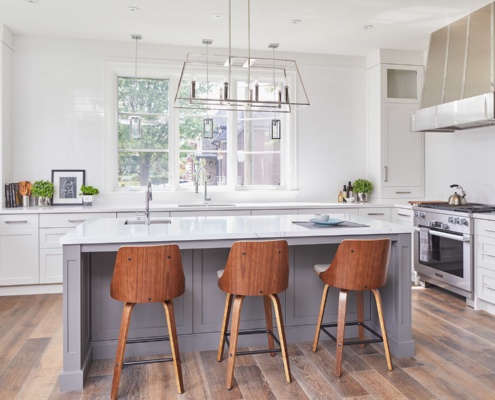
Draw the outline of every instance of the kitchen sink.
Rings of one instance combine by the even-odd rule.
[[[178,207],[235,207],[236,205],[237,204],[221,203],[213,203],[203,204],[197,203],[195,204],[178,204]]]
[[[124,223],[126,225],[141,225],[146,224],[146,219],[126,219]],[[172,220],[168,219],[155,219],[151,218],[150,224],[170,224]]]

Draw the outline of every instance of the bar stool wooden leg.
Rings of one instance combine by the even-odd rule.
[[[338,319],[337,333],[336,350],[336,376],[340,378],[342,370],[342,365],[344,342],[345,329],[346,317],[346,311],[347,297],[348,291],[341,288],[339,296]]]
[[[358,325],[359,339],[360,340],[364,340],[365,338],[364,327],[362,324],[364,323],[364,295],[363,291],[362,291],[357,290],[356,293],[357,315],[357,319],[360,324]],[[365,344],[360,344],[359,347],[365,347]]]
[[[164,301],[163,304],[166,316],[168,328],[170,345],[172,354],[176,379],[177,388],[179,393],[183,393],[184,391],[180,358],[179,346],[178,344],[176,328],[174,309],[172,300]]]
[[[263,296],[264,305],[267,331],[268,330],[273,333],[273,327],[272,306],[271,301],[269,296]],[[274,349],[274,340],[272,335],[268,334],[267,333],[268,341],[268,348],[270,349]],[[273,357],[275,356],[275,353],[270,353],[270,356]]]
[[[383,314],[383,310],[382,306],[381,297],[378,289],[372,289],[376,302],[377,308],[383,340],[385,354],[387,362],[388,370],[392,370],[393,368],[389,349],[388,338],[384,319]]]
[[[233,385],[234,367],[237,347],[239,326],[240,324],[240,315],[241,311],[242,303],[245,297],[246,296],[236,295],[233,304],[233,310],[231,327],[230,334],[230,345],[228,351],[228,364],[226,384],[226,388],[230,390]]]
[[[111,395],[111,399],[113,400],[117,398],[118,391],[120,379],[122,368],[122,364],[125,352],[126,343],[130,321],[131,316],[135,303],[125,303],[122,314],[120,330],[118,342],[114,367],[114,371],[112,383]]]
[[[279,298],[277,294],[273,294],[269,296],[272,300],[275,312],[277,322],[280,344],[285,372],[286,380],[289,384],[291,381],[290,369],[289,362],[287,352],[287,348],[285,335],[285,331],[282,313],[281,306]]]
[[[325,284],[323,291],[318,319],[316,327],[316,329],[312,351],[316,352],[318,344],[323,318],[329,288],[329,284]]]
[[[231,310],[233,295],[227,292],[226,299],[224,309],[224,314],[223,319],[220,336],[220,341],[217,356],[217,361],[220,362],[222,361],[225,343],[225,336],[227,332],[230,318],[230,314]]]

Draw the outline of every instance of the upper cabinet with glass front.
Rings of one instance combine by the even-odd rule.
[[[419,104],[421,96],[423,77],[423,66],[405,65],[382,64],[381,76],[382,90],[381,90],[383,102],[405,103],[417,103]]]

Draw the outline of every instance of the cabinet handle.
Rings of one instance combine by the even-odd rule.
[[[495,288],[491,286],[488,284],[484,283],[483,286],[491,290],[495,290]]]
[[[397,215],[406,217],[410,217],[410,215],[409,214],[397,213]]]
[[[367,215],[374,215],[372,216],[379,215],[386,215],[383,213],[367,213]]]
[[[410,194],[413,192],[409,191],[397,191],[394,193],[399,194]]]
[[[74,220],[68,219],[68,222],[73,223],[81,223],[87,221],[84,219]]]
[[[482,252],[482,254],[487,256],[494,257],[495,257],[495,254],[486,252]]]
[[[384,173],[385,177],[384,178],[384,182],[387,182],[388,180],[388,167],[386,166],[384,166]]]
[[[26,223],[29,221],[25,220],[20,220],[16,221],[5,221],[6,224],[13,224],[22,223]]]
[[[495,229],[488,228],[484,228],[485,231],[491,232],[495,232]]]

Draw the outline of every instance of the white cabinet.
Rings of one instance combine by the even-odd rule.
[[[495,221],[475,219],[475,269],[474,273],[475,277],[475,299],[474,301],[475,309],[484,310],[495,314]]]
[[[63,263],[63,257],[62,246],[60,243],[60,238],[69,231],[89,218],[115,218],[116,213],[64,213],[60,214],[40,214],[39,245],[39,282],[43,284],[52,283],[62,283],[63,279],[62,271]]]
[[[22,215],[0,215],[0,286],[19,285],[35,284],[39,283],[38,252],[38,215]]]
[[[412,112],[417,110],[419,106],[419,87],[422,81],[422,66],[414,66],[379,64],[367,70],[368,136],[368,176],[375,186],[371,196],[375,198],[400,199],[422,198],[424,194],[424,133],[410,131],[410,117]]]
[[[391,218],[391,215],[390,208],[381,207],[379,208],[364,207],[359,209],[359,216],[361,216],[373,219],[382,220],[388,222],[390,222]]]

